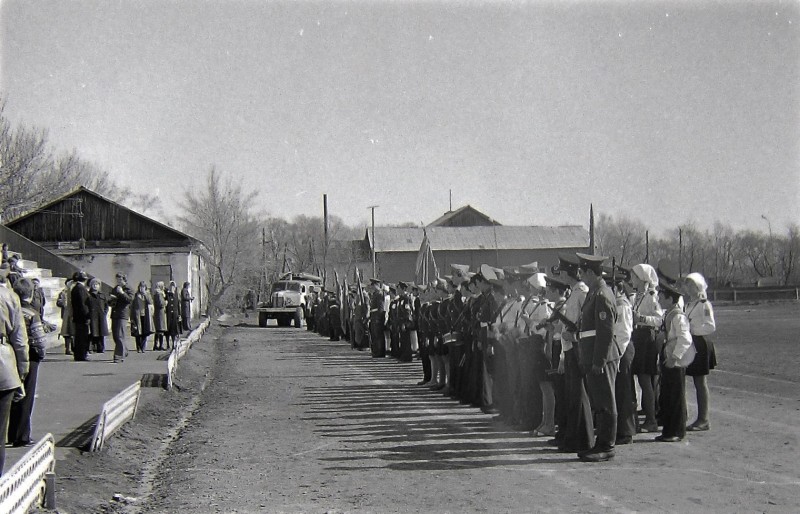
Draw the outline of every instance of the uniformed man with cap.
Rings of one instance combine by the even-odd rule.
[[[382,281],[376,278],[370,278],[372,289],[370,293],[369,308],[369,325],[371,356],[377,358],[381,358],[385,357],[385,341],[384,328],[386,314],[384,310],[384,295],[382,285]]]
[[[621,353],[614,337],[614,329],[617,317],[615,297],[603,278],[603,264],[607,259],[606,257],[577,253],[580,262],[579,266],[582,278],[589,287],[589,291],[583,305],[579,328],[579,354],[581,367],[584,372],[596,429],[596,436],[594,446],[587,451],[577,452],[582,461],[595,462],[606,461],[613,458],[617,431],[617,412],[615,394],[615,382]]]
[[[594,436],[591,407],[584,381],[584,375],[579,364],[577,339],[578,325],[581,315],[581,308],[588,293],[588,286],[580,279],[579,260],[575,254],[559,253],[559,264],[552,270],[558,277],[570,286],[570,292],[563,306],[553,311],[564,327],[561,334],[562,350],[559,361],[559,372],[564,374],[564,426],[559,425],[558,434],[552,442],[558,444],[560,450],[571,453],[590,449],[593,445]]]
[[[448,276],[448,296],[447,307],[447,328],[444,342],[447,346],[448,356],[445,362],[445,367],[448,378],[448,386],[443,390],[443,394],[453,396],[461,389],[463,376],[462,361],[464,354],[464,346],[463,333],[465,320],[464,316],[466,307],[462,286],[469,281],[469,265],[451,264],[452,275]]]
[[[399,347],[398,359],[402,362],[412,362],[411,334],[414,326],[413,300],[410,291],[410,283],[402,281],[398,283],[398,291],[397,316]]]
[[[492,414],[499,412],[494,403],[495,398],[494,383],[494,365],[495,359],[493,342],[490,335],[494,333],[493,325],[504,300],[503,287],[498,275],[498,270],[487,264],[482,264],[479,270],[479,275],[477,287],[481,292],[481,306],[478,310],[477,345],[479,356],[482,360],[480,384],[481,384],[480,395],[481,411]]]

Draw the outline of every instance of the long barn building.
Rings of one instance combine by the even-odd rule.
[[[145,281],[152,285],[159,281],[175,281],[180,289],[184,281],[190,283],[195,300],[192,307],[194,319],[205,312],[207,293],[204,289],[204,264],[198,250],[200,242],[190,236],[141,214],[84,187],[79,188],[31,212],[9,222],[6,226],[79,267],[107,284],[114,285],[116,272],[125,272],[133,289],[139,281]]]

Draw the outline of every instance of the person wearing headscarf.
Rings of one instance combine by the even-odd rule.
[[[97,278],[92,278],[89,283],[89,295],[88,299],[89,311],[89,333],[91,346],[94,352],[99,353],[104,353],[105,349],[105,337],[109,335],[109,330],[107,321],[107,317],[109,309],[108,301],[105,295],[100,289],[101,283]]]
[[[182,332],[182,328],[180,310],[180,302],[179,293],[175,281],[170,281],[166,294],[166,320],[167,324],[166,339],[166,348],[169,349],[171,343],[173,349],[177,343]]]
[[[147,282],[141,280],[131,303],[131,332],[134,337],[136,342],[137,352],[145,353],[146,348],[147,338],[152,332],[152,327],[150,311],[150,307],[152,304],[152,299],[147,289]]]
[[[709,392],[707,380],[710,370],[716,367],[716,355],[714,345],[710,337],[716,330],[713,308],[706,295],[707,285],[703,276],[698,273],[691,273],[686,277],[685,288],[687,299],[687,303],[684,310],[689,321],[692,339],[696,352],[695,360],[686,368],[686,375],[693,378],[697,399],[697,420],[686,428],[690,431],[704,431],[709,429]]]
[[[631,279],[633,288],[636,292],[634,297],[632,309],[633,317],[633,330],[631,337],[635,352],[630,372],[637,377],[641,391],[641,403],[645,416],[644,424],[638,428],[642,432],[658,432],[658,426],[656,418],[656,380],[659,373],[658,364],[659,348],[656,338],[657,332],[663,321],[664,310],[659,303],[657,293],[658,275],[655,269],[648,264],[636,264],[631,270]]]
[[[154,350],[165,350],[164,341],[167,330],[166,303],[165,285],[163,281],[156,282],[156,287],[152,295],[153,301],[153,328],[155,333],[154,340]]]

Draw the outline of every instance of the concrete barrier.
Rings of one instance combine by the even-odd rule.
[[[174,346],[167,362],[167,389],[171,390],[173,386],[175,375],[177,372],[178,361],[186,354],[191,347],[193,343],[199,340],[210,325],[210,319],[207,319],[192,331],[186,339],[182,339]]]
[[[5,474],[0,479],[0,512],[25,514],[35,504],[50,509],[55,509],[55,477],[54,473],[55,459],[55,443],[52,434],[48,434],[37,443]]]
[[[90,451],[97,451],[101,450],[106,439],[112,435],[123,424],[129,420],[134,418],[138,404],[141,387],[141,382],[136,382],[121,392],[103,405],[96,425],[95,430],[90,446]]]

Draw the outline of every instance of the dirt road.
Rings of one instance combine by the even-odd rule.
[[[800,304],[718,308],[720,367],[711,377],[712,431],[690,434],[682,444],[653,443],[651,434],[638,434],[633,445],[618,447],[616,460],[601,464],[583,464],[572,454],[557,453],[543,441],[493,422],[490,416],[415,385],[420,377],[420,363],[403,364],[350,350],[346,342],[331,342],[305,330],[253,327],[213,328],[181,362],[175,391],[146,388],[136,420],[125,425],[100,454],[75,452],[57,465],[57,500],[60,513],[235,512],[800,512],[800,379],[797,374],[796,334],[800,333]],[[693,388],[688,386],[690,420],[694,414]]]
[[[403,364],[350,350],[345,342],[330,342],[309,332],[293,329],[240,327],[229,330],[219,342],[213,380],[203,394],[200,408],[175,442],[169,446],[155,488],[132,510],[144,512],[402,512],[647,511],[788,512],[800,509],[798,383],[776,378],[779,393],[763,392],[763,379],[735,374],[715,376],[713,430],[676,444],[651,443],[652,435],[638,435],[634,444],[618,448],[616,461],[600,464],[582,464],[571,454],[556,453],[541,439],[507,429],[479,411],[414,385],[419,378],[419,363]]]

